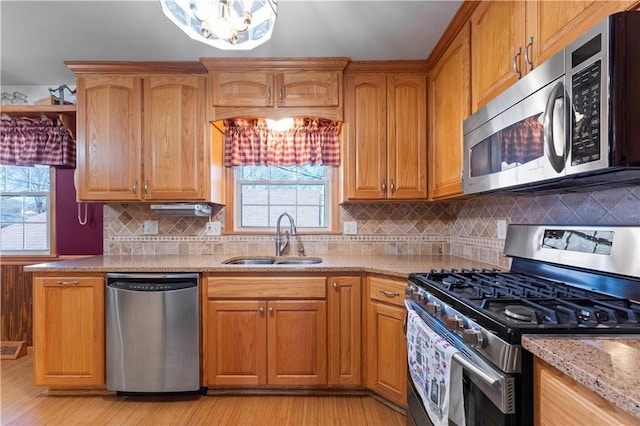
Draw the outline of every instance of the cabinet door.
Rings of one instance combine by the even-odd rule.
[[[327,301],[328,305],[328,337],[327,341],[328,357],[328,384],[333,385],[361,385],[361,284],[359,276],[344,276],[342,277],[328,277]]]
[[[638,419],[629,414],[586,387],[575,381],[550,365],[536,357],[534,361],[534,416],[535,424],[540,426],[549,425],[627,425],[638,424]]]
[[[406,310],[404,306],[404,290],[406,286],[406,280],[392,279],[372,276],[367,279],[367,290],[368,298],[366,318],[366,337],[364,341],[367,346],[366,354],[367,386],[374,391],[403,407],[407,404],[406,398],[407,372],[408,363],[407,358],[406,339],[403,326],[406,316]]]
[[[382,75],[367,74],[357,75],[345,76],[346,95],[345,100],[345,126],[346,130],[345,169],[345,197],[349,200],[367,199],[373,200],[386,198],[386,193],[383,189],[386,185],[387,132],[386,121],[386,76]]]
[[[577,37],[609,15],[624,10],[631,5],[634,1],[599,1],[595,0],[579,1],[526,1],[526,10],[527,28],[526,43],[533,37],[530,53],[534,65],[539,65],[554,54],[560,51],[566,44],[571,42]]]
[[[205,149],[205,77],[193,75],[157,75],[144,77],[144,180],[142,189],[144,200],[206,200],[209,177],[207,173],[209,162],[208,150]]]
[[[262,385],[267,383],[267,326],[266,301],[242,301],[209,301],[207,308],[208,321],[207,328],[207,354],[208,358],[207,363],[208,385]]]
[[[427,199],[427,185],[426,176],[427,168],[426,119],[426,76],[422,75],[409,74],[401,75],[390,75],[387,80],[387,183],[387,198],[396,200],[409,199]]]
[[[238,107],[246,106],[250,107],[274,106],[274,99],[276,95],[273,91],[273,74],[266,72],[214,72],[210,74],[212,85],[212,94],[213,106]]]
[[[78,199],[84,201],[127,201],[140,200],[142,191],[141,172],[141,138],[142,82],[140,78],[127,76],[101,75],[78,75],[77,82],[77,168]]]
[[[429,76],[428,96],[429,100],[429,152],[428,156],[429,184],[429,197],[434,200],[452,197],[462,194],[463,145],[462,122],[470,113],[470,50],[469,27],[465,26],[457,36],[442,57],[436,64]]]
[[[88,387],[105,386],[104,301],[104,279],[100,277],[84,277],[63,276],[59,277],[34,277],[33,295],[34,311],[34,372],[35,384],[53,387]]]
[[[472,104],[472,110],[475,111],[519,79],[513,68],[514,57],[518,68],[524,74],[523,63],[525,36],[525,2],[517,1],[492,1],[481,2],[471,16]]]
[[[323,385],[327,383],[326,364],[327,358],[326,335],[326,301],[310,301],[292,300],[290,301],[268,301],[268,383],[276,385]]]
[[[278,106],[287,107],[296,107],[305,106],[314,107],[335,106],[339,106],[339,83],[341,76],[340,72],[301,71],[281,74],[276,75],[276,87],[278,88],[277,99]]]

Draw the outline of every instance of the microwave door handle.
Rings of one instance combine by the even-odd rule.
[[[546,155],[551,165],[556,172],[560,173],[564,168],[564,155],[558,155],[555,150],[553,127],[553,117],[556,99],[564,97],[564,84],[560,80],[552,90],[547,101],[545,111],[543,117],[543,139],[545,147]]]

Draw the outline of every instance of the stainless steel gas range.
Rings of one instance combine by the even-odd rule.
[[[427,335],[408,333],[409,355],[408,423],[422,424],[443,423],[436,410],[442,409],[443,386],[451,388],[451,406],[457,406],[458,414],[444,417],[445,423],[452,420],[469,425],[524,425],[533,423],[533,401],[532,356],[519,345],[523,334],[640,334],[640,227],[511,225],[508,230],[504,253],[512,259],[511,271],[505,272],[494,270],[444,270],[410,274],[405,301],[410,316],[409,329],[427,330]],[[422,351],[432,342],[442,340],[452,354],[450,359],[451,369],[460,368],[462,384],[456,389],[453,384],[422,377],[429,372],[429,360]],[[448,367],[443,360],[439,365]]]

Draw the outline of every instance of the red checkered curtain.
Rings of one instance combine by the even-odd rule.
[[[296,118],[291,129],[283,131],[269,129],[263,119],[248,120],[244,119],[225,120],[225,166],[253,165],[269,165],[292,166],[315,165],[340,166],[340,128],[339,123],[323,119]]]
[[[0,164],[7,165],[22,166],[45,165],[56,166],[75,167],[76,159],[76,144],[69,132],[60,121],[46,118],[39,119],[2,117],[0,140]]]

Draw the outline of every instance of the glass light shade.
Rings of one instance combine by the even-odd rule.
[[[167,17],[191,38],[220,49],[229,50],[250,50],[262,44],[270,39],[277,15],[277,0],[160,0],[163,12]]]

